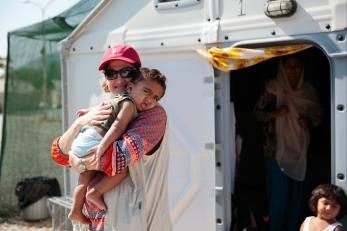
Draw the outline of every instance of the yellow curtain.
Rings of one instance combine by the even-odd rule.
[[[243,68],[251,66],[274,57],[282,56],[295,53],[313,46],[312,45],[304,44],[297,44],[293,45],[278,46],[270,47],[253,49],[233,47],[225,48],[221,48],[213,47],[206,51],[204,50],[197,50],[197,52],[205,58],[212,65],[216,68],[226,72]]]

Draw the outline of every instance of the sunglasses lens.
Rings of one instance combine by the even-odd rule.
[[[129,76],[129,75],[131,71],[129,70],[120,70],[119,73],[122,78],[130,77]]]
[[[117,79],[119,75],[122,78],[132,78],[134,77],[136,73],[136,69],[134,68],[126,67],[116,71],[118,70],[112,70],[112,69],[104,71],[104,73],[107,79],[110,80]]]
[[[109,80],[116,79],[118,74],[118,71],[112,70],[106,70],[104,73],[106,78]]]

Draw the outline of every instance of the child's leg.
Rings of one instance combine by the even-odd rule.
[[[106,205],[103,199],[103,194],[109,191],[120,183],[127,175],[127,169],[125,169],[121,174],[113,176],[106,176],[93,188],[88,192],[86,196],[87,200],[91,202],[97,206],[99,208],[105,210],[107,209]]]
[[[82,210],[84,202],[88,184],[94,175],[96,171],[85,171],[79,175],[79,181],[74,191],[73,198],[73,202],[71,210],[69,214],[68,213],[68,218],[71,220],[75,220],[80,222],[84,224],[89,224],[90,220],[85,217],[82,212]]]

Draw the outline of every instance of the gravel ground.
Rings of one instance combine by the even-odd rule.
[[[0,217],[0,231],[51,231],[52,227],[51,218],[49,218],[42,220],[33,222],[29,222],[25,221],[19,217],[3,218]]]

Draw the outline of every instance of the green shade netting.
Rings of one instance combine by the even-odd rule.
[[[60,66],[60,55],[58,49],[58,42],[67,37],[72,31],[101,0],[82,0],[72,7],[57,16],[39,23],[13,31],[8,34],[8,51],[6,77],[3,131],[0,159],[0,214],[9,214],[17,209],[17,199],[15,195],[15,187],[18,181],[24,178],[39,176],[54,177],[58,179],[63,191],[63,168],[56,165],[50,158],[50,149],[52,140],[62,133],[62,114]]]

